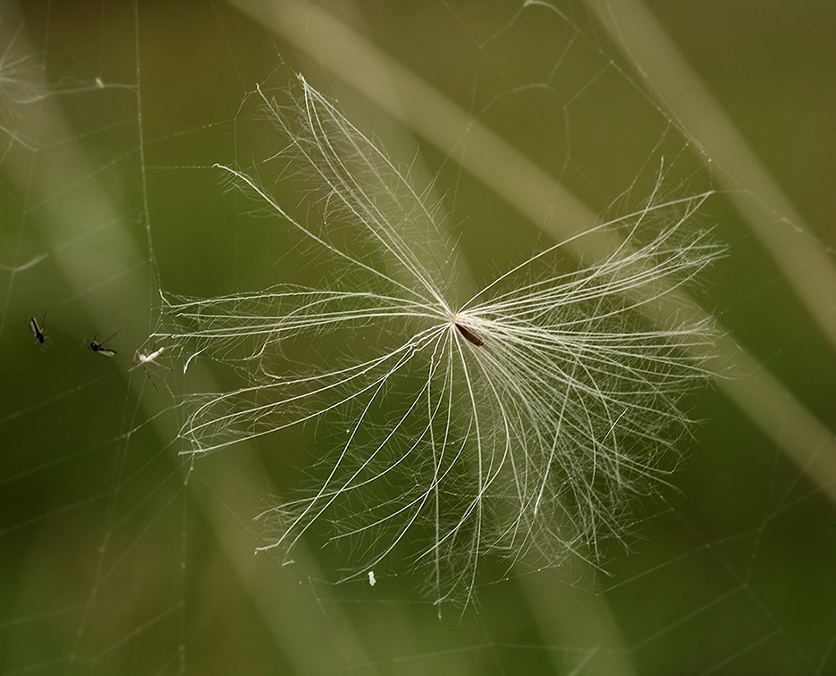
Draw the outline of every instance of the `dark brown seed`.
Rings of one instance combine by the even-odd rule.
[[[477,346],[482,346],[484,343],[483,339],[474,332],[459,323],[455,323],[456,327],[459,331],[466,339],[472,343]]]

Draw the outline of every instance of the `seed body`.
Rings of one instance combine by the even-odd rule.
[[[456,322],[453,322],[458,330],[466,339],[472,343],[477,346],[482,346],[484,343],[483,339],[474,332],[462,325]]]

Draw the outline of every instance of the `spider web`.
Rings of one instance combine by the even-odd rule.
[[[264,673],[824,674],[836,671],[836,484],[834,324],[833,135],[836,12],[817,3],[755,3],[505,2],[224,2],[0,3],[0,215],[2,398],[0,419],[0,674]],[[353,554],[310,537],[287,564],[271,552],[252,555],[272,535],[254,517],[307,478],[331,432],[309,426],[204,457],[184,456],[182,395],[240,386],[235,369],[196,361],[184,375],[184,361],[160,320],[161,292],[204,297],[263,289],[280,282],[316,285],[329,262],[309,257],[308,245],[236,193],[225,193],[217,163],[250,169],[288,203],[299,202],[306,178],[267,169],[283,142],[259,112],[255,85],[279,97],[301,72],[406,168],[419,186],[431,186],[446,213],[457,260],[478,288],[573,229],[641,204],[660,178],[673,196],[717,190],[699,217],[731,251],[707,276],[697,301],[725,327],[717,346],[726,377],[691,400],[693,417],[704,421],[662,496],[632,506],[640,518],[621,545],[606,546],[598,569],[576,560],[554,570],[485,559],[472,604],[441,611],[396,560],[359,580],[333,585]],[[87,348],[94,340],[118,352],[113,358]],[[29,329],[32,317],[47,335],[43,346]],[[136,354],[168,349],[135,368]]]

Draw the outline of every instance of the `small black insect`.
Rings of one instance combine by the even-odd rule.
[[[43,328],[33,316],[29,321],[29,326],[34,335],[36,339],[36,343],[44,345],[46,340],[46,335]],[[42,325],[45,318],[45,312],[41,321]]]
[[[115,333],[102,341],[98,342],[95,335],[93,340],[88,342],[85,340],[88,348],[97,353],[110,357],[114,357],[118,352],[114,349],[105,347],[105,344],[117,334]]]
[[[465,338],[472,343],[477,346],[482,346],[484,343],[483,339],[477,334],[464,326],[456,322],[454,322],[457,329],[463,336]]]

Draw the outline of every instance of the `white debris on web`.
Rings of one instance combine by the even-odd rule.
[[[544,564],[557,563],[571,552],[595,550],[602,538],[619,537],[628,523],[628,499],[650,491],[674,466],[678,443],[690,424],[678,405],[684,391],[708,375],[703,358],[712,327],[672,315],[664,326],[650,322],[645,309],[686,283],[722,253],[703,231],[691,231],[690,218],[709,193],[666,201],[654,194],[642,209],[572,238],[574,245],[591,233],[615,229],[626,237],[622,246],[605,260],[581,267],[568,264],[564,240],[508,271],[457,308],[447,299],[456,282],[449,246],[432,207],[381,150],[303,79],[300,97],[288,108],[261,93],[267,112],[319,186],[320,220],[298,218],[249,174],[222,166],[228,176],[340,268],[334,283],[323,289],[285,288],[206,299],[168,299],[167,313],[180,327],[170,335],[189,352],[235,363],[249,374],[249,387],[197,396],[182,433],[194,443],[194,453],[207,453],[311,420],[347,433],[322,439],[331,446],[319,484],[306,495],[267,511],[263,516],[274,519],[280,535],[264,549],[279,547],[289,552],[304,533],[320,522],[334,524],[333,542],[350,541],[354,570],[374,583],[373,567],[399,549],[427,565],[438,600],[472,590],[481,556],[493,552],[514,559],[533,554]],[[335,346],[350,345],[353,357]]]

